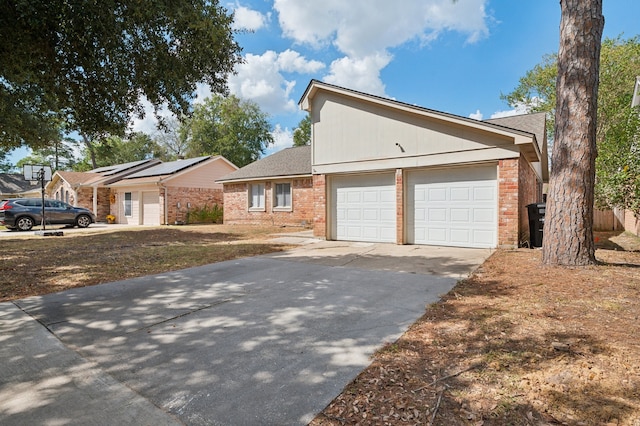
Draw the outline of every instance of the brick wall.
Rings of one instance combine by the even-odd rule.
[[[67,202],[72,205],[75,205],[76,198],[75,191],[63,180],[59,180],[49,192],[45,194],[47,198],[55,199]]]
[[[498,168],[498,209],[498,247],[510,248],[519,246],[521,242],[529,239],[528,215],[526,207],[530,203],[540,202],[542,198],[542,186],[530,164],[525,158],[521,158],[500,160]]]
[[[97,211],[96,213],[97,221],[104,222],[106,221],[106,217],[110,212],[110,194],[111,192],[109,188],[102,187],[97,189]],[[92,206],[88,208],[92,209]]]
[[[311,227],[314,219],[314,203],[313,194],[314,190],[312,179],[310,177],[278,181],[291,183],[292,197],[292,209],[288,211],[273,209],[273,194],[274,182],[253,182],[265,184],[265,211],[249,211],[248,204],[248,183],[232,183],[224,185],[224,224],[245,224]]]
[[[211,207],[215,204],[222,207],[224,203],[223,193],[222,189],[181,187],[167,187],[167,224],[175,224],[176,222],[185,223],[187,219],[187,214],[189,210],[188,203],[191,205],[190,209],[201,208],[205,206]],[[165,190],[160,190],[160,213],[161,217],[160,221],[162,225],[165,217],[164,211],[165,205]],[[180,202],[180,207],[177,206]]]
[[[314,236],[321,238],[327,238],[327,225],[326,227],[327,206],[326,175],[313,175],[313,184],[314,206],[313,224]]]
[[[77,191],[77,195],[76,206],[83,207],[93,211],[93,188],[87,187],[80,187]],[[74,204],[70,200],[70,204]]]
[[[499,161],[498,172],[498,247],[518,247],[519,222],[518,213],[519,209],[518,194],[519,177],[518,179],[519,163],[519,159],[505,159]]]

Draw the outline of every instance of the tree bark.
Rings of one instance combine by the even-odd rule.
[[[602,0],[561,0],[560,42],[559,46],[555,132],[550,183],[546,213],[543,244],[543,263],[549,265],[581,266],[595,263],[595,248],[593,238],[593,219],[596,147],[596,125],[600,51],[604,19],[602,12]]]
[[[96,169],[97,168],[97,164],[95,151],[93,143],[85,134],[81,134],[81,136],[86,147],[89,152],[91,161],[92,169]]]

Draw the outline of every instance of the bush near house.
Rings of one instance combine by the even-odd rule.
[[[203,207],[196,207],[189,211],[187,215],[187,223],[191,224],[196,223],[214,223],[219,224],[223,223],[223,207],[217,204],[213,204],[211,207],[206,203]]]

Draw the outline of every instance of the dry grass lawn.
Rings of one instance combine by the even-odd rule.
[[[67,233],[62,237],[25,237],[17,232],[0,240],[3,248],[0,258],[0,273],[3,278],[0,284],[0,301],[5,301],[64,290],[142,276],[283,250],[288,247],[271,243],[269,239],[276,233],[286,231],[282,228],[272,227],[207,225],[194,226],[121,229],[114,231],[83,233]]]
[[[497,252],[468,279],[460,283],[439,302],[430,306],[425,315],[397,341],[377,353],[368,368],[312,422],[313,426],[356,424],[394,425],[617,425],[640,426],[640,240],[627,234],[616,236],[610,234],[598,236],[600,247],[596,254],[602,265],[583,268],[544,268],[540,266],[541,250],[523,249]]]

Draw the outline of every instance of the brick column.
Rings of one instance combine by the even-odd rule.
[[[326,224],[327,208],[326,175],[322,174],[320,175],[313,175],[313,187],[314,209],[314,213],[313,228],[315,237],[323,238],[327,239],[327,222]]]
[[[404,199],[404,176],[403,169],[396,169],[395,178],[396,200],[396,244],[400,245],[405,244],[404,207],[405,206]]]
[[[514,248],[518,247],[519,211],[518,175],[519,167],[519,160],[517,158],[500,160],[498,167],[498,247],[505,248]]]

